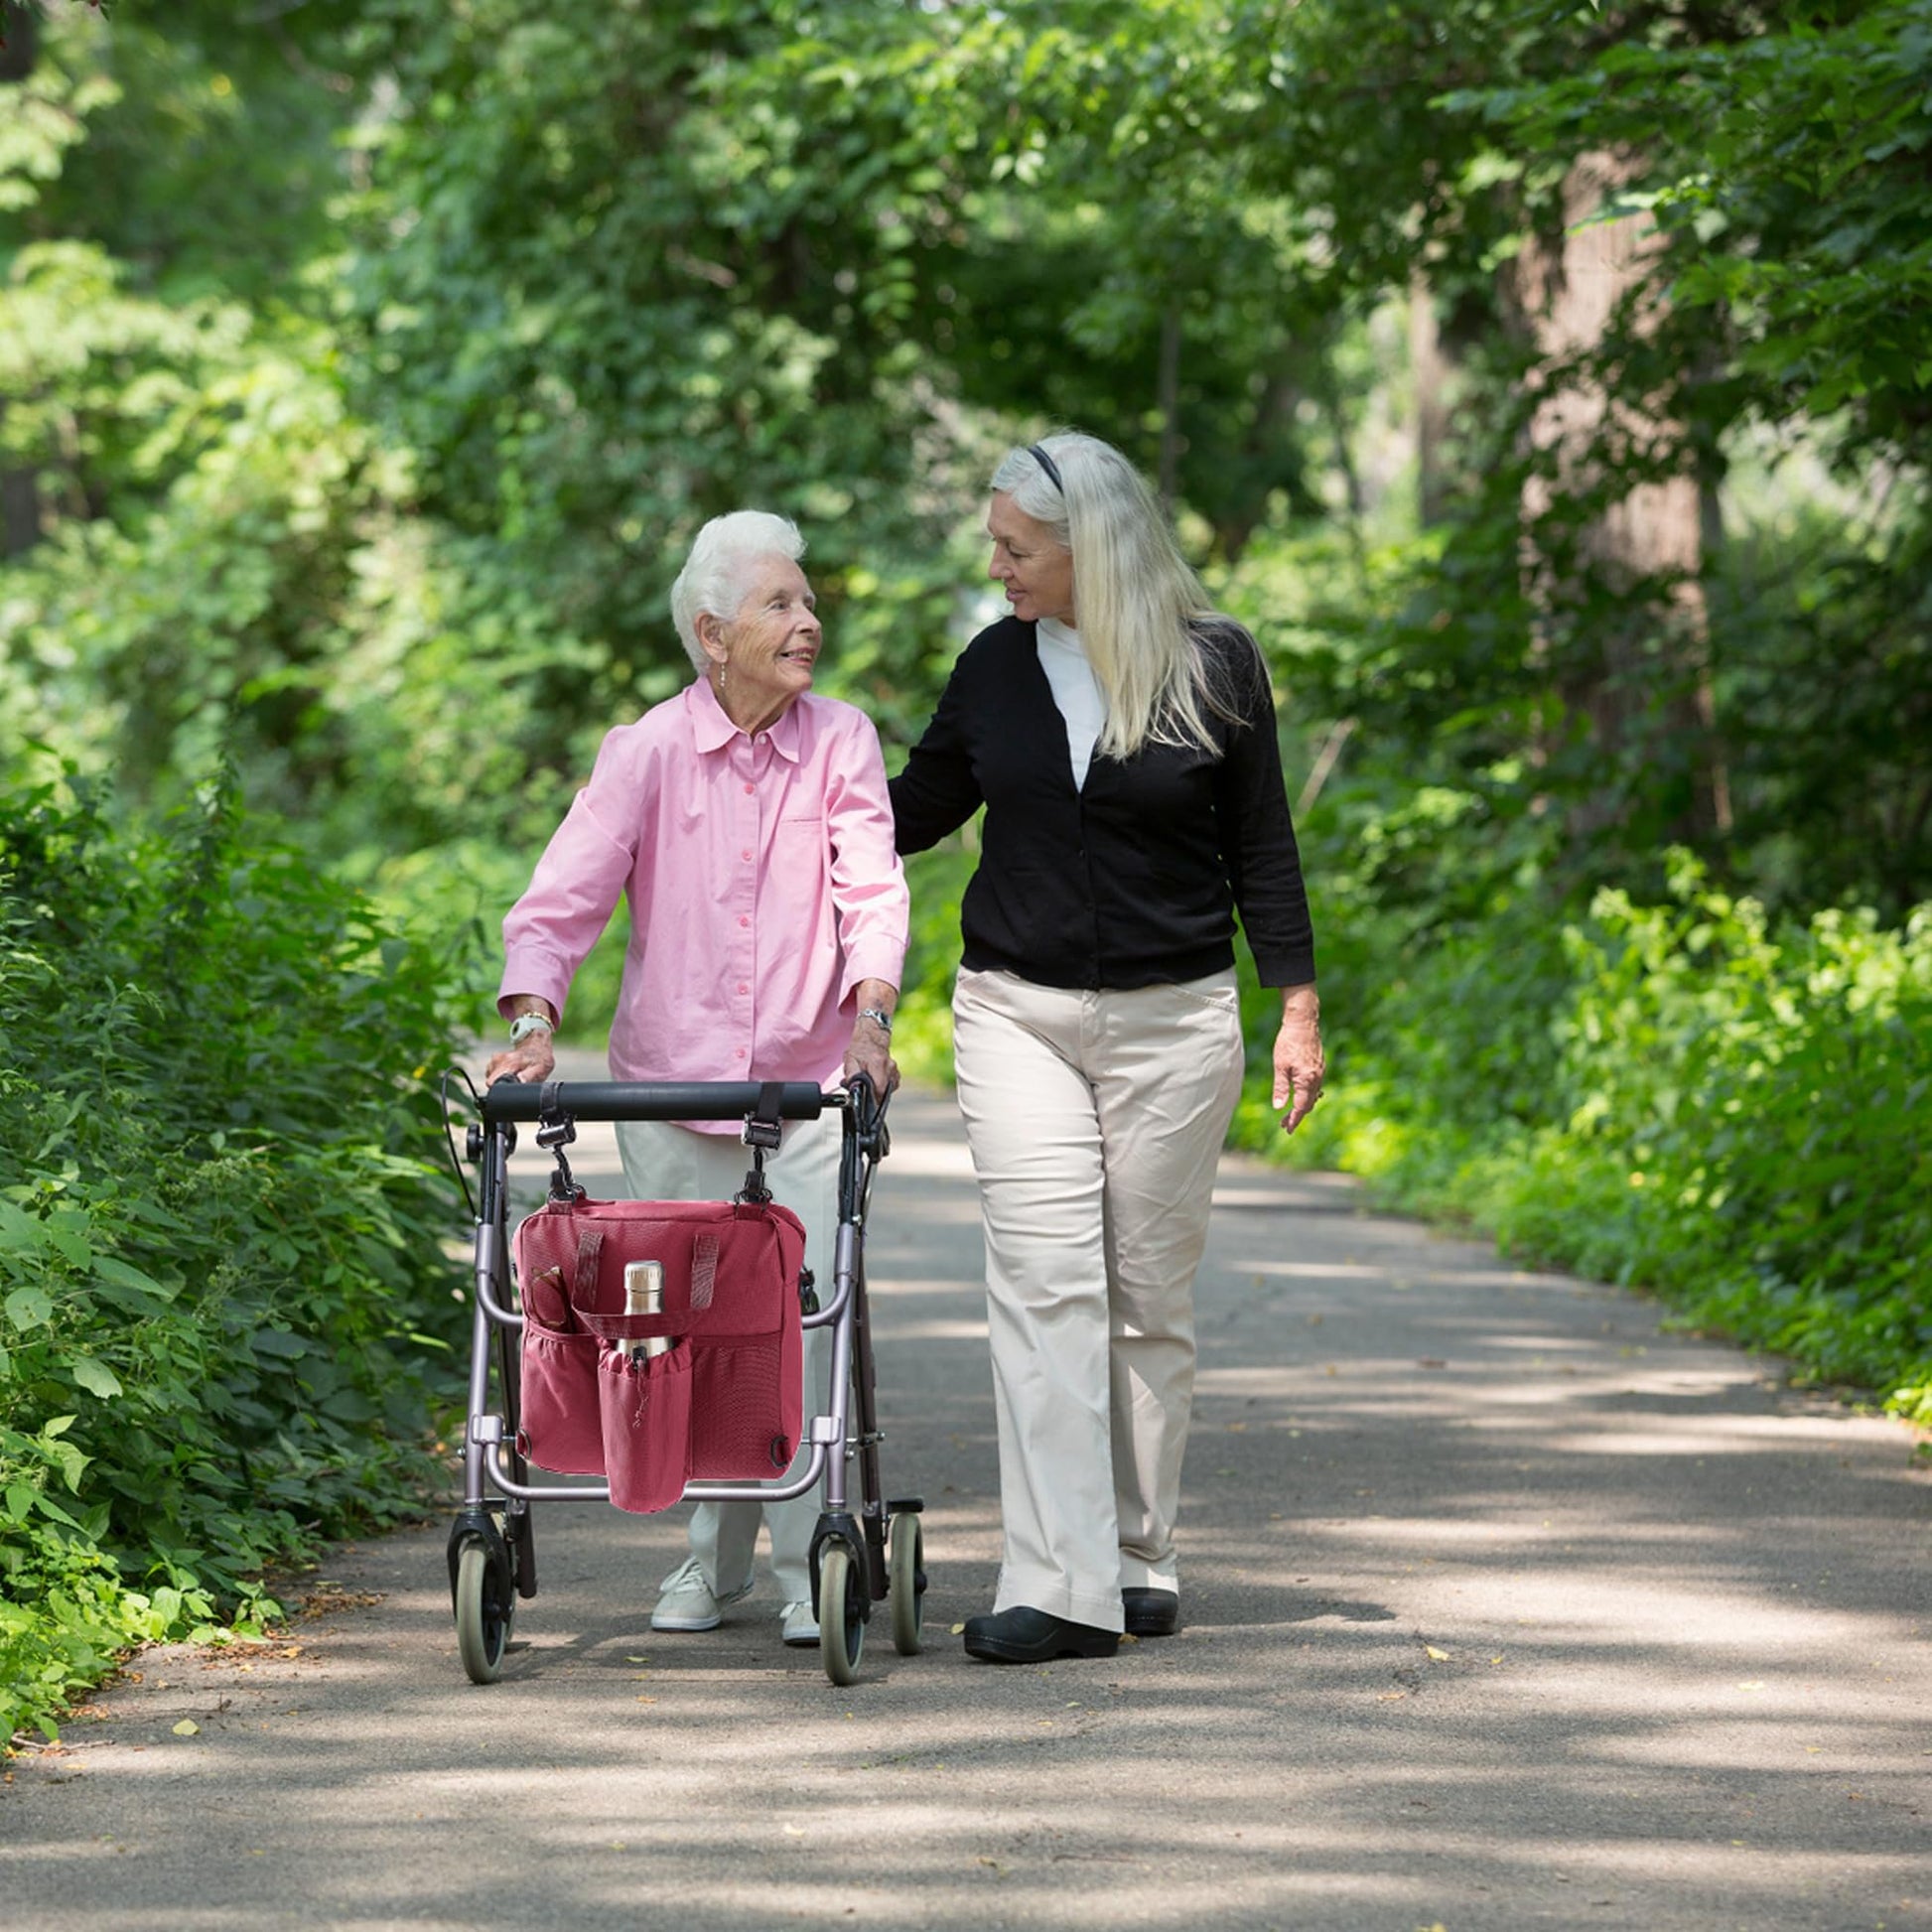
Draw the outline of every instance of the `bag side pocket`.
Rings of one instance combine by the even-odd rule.
[[[621,1349],[607,1350],[597,1365],[603,1455],[614,1505],[634,1513],[652,1513],[680,1501],[689,1476],[691,1444],[692,1351],[688,1340],[681,1340],[669,1351],[634,1362]]]
[[[533,1463],[556,1473],[599,1475],[605,1473],[598,1367],[600,1340],[589,1333],[554,1332],[526,1316],[522,1336],[518,1448]]]

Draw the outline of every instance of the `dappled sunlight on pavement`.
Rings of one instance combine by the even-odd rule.
[[[156,1652],[71,1726],[63,1752],[20,1759],[0,1801],[0,1882],[48,1932],[185,1928],[765,1926],[1294,1928],[1294,1932],[1498,1932],[1538,1925],[1681,1931],[1932,1927],[1925,1810],[1932,1767],[1925,1550],[1929,1484],[1905,1431],[1785,1390],[1765,1362],[1662,1328],[1657,1309],[1612,1289],[1510,1268],[1485,1249],[1364,1213],[1352,1182],[1227,1162],[1198,1306],[1201,1363],[1182,1531],[1184,1629],[1103,1660],[1004,1671],[968,1661],[950,1627],[990,1603],[1000,1544],[994,1431],[972,1180],[947,1098],[909,1092],[894,1105],[895,1152],[875,1190],[871,1251],[888,1490],[927,1499],[927,1653],[900,1659],[876,1618],[857,1687],[831,1689],[813,1652],[783,1649],[768,1582],[710,1634],[650,1632],[656,1582],[683,1554],[682,1521],[552,1507],[539,1515],[540,1595],[523,1605],[501,1683],[473,1688],[458,1665],[443,1556],[446,1520],[335,1556],[340,1605],[293,1627],[296,1654]]]

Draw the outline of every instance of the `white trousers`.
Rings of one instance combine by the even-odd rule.
[[[808,1553],[821,1509],[819,1488],[786,1502],[738,1501],[695,1505],[689,1527],[689,1543],[715,1595],[729,1596],[751,1583],[760,1518],[770,1534],[772,1575],[785,1603],[812,1601]],[[673,1123],[621,1122],[616,1129],[628,1191],[635,1199],[729,1199],[741,1189],[752,1156],[736,1135],[707,1135]],[[841,1115],[829,1112],[816,1121],[787,1121],[780,1150],[765,1157],[765,1174],[774,1199],[798,1215],[806,1235],[806,1266],[814,1272],[821,1301],[830,1302],[837,1221],[837,1183],[841,1142]],[[830,1328],[807,1328],[803,1338],[805,1417],[824,1410],[829,1387]],[[802,1444],[792,1467],[801,1468],[810,1449]]]
[[[1101,992],[1045,988],[1002,972],[961,972],[954,996],[957,1090],[982,1196],[991,1348],[999,1433],[1004,1555],[995,1609],[1024,1604],[1093,1627],[1121,1630],[1123,1587],[1178,1587],[1173,1538],[1194,1372],[1192,1282],[1205,1244],[1215,1169],[1241,1083],[1244,1050],[1233,970],[1185,984]]]

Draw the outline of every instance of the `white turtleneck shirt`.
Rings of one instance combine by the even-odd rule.
[[[1055,620],[1042,618],[1036,622],[1036,644],[1038,659],[1057,708],[1064,722],[1075,791],[1083,789],[1093,751],[1105,719],[1105,702],[1077,630]]]

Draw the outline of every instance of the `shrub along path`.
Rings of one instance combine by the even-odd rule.
[[[544,1591],[524,1608],[503,1682],[473,1689],[456,1660],[438,1523],[339,1553],[286,1641],[264,1650],[150,1652],[47,1752],[14,1759],[0,1798],[0,1884],[12,1922],[47,1932],[184,1928],[760,1927],[796,1922],[968,1929],[1108,1925],[1471,1932],[1522,1926],[1827,1929],[1932,1927],[1926,1472],[1905,1430],[1781,1390],[1764,1362],[1661,1329],[1653,1306],[1572,1278],[1514,1272],[1480,1247],[1361,1212],[1349,1182],[1227,1161],[1200,1302],[1202,1360],[1185,1528],[1186,1630],[1099,1662],[999,1670],[966,1660],[947,1628],[990,1599],[997,1550],[997,1486],[971,1174],[947,1099],[905,1096],[876,1195],[872,1249],[891,1485],[929,1499],[928,1654],[899,1660],[876,1622],[860,1686],[834,1691],[810,1654],[781,1649],[768,1583],[711,1635],[650,1634],[651,1587],[682,1550],[678,1521],[552,1509],[540,1526]],[[595,1141],[579,1166],[608,1187]]]

